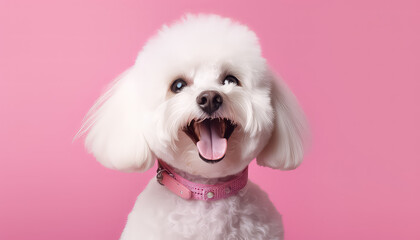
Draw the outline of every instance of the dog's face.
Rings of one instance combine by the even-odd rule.
[[[237,173],[243,169],[256,157],[260,165],[285,169],[295,168],[301,161],[303,151],[302,142],[304,123],[298,106],[293,96],[283,83],[277,82],[269,70],[261,53],[257,37],[254,33],[244,26],[227,19],[212,15],[189,16],[169,27],[165,27],[153,38],[149,41],[140,53],[134,66],[121,76],[110,90],[93,107],[81,132],[88,131],[86,146],[104,166],[125,170],[146,170],[153,165],[155,158],[160,158],[175,167],[191,174],[212,178],[225,176]]]

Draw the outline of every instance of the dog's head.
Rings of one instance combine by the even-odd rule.
[[[156,158],[162,159],[173,166],[191,174],[207,177],[220,177],[234,174],[242,170],[256,157],[259,165],[282,169],[293,169],[299,165],[303,156],[303,138],[304,122],[302,113],[293,95],[284,83],[274,77],[262,55],[256,35],[245,26],[225,18],[213,15],[189,15],[180,21],[168,27],[164,26],[155,37],[150,39],[139,54],[135,64],[118,78],[111,88],[98,101],[89,112],[81,133],[87,132],[86,147],[105,166],[121,170],[147,170],[153,165]]]

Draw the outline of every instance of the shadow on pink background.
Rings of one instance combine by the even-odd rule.
[[[154,173],[154,169],[144,173],[122,173],[106,169],[84,151],[81,140],[71,143],[84,115],[95,100],[114,78],[133,64],[137,53],[148,38],[164,23],[171,22],[187,12],[216,13],[236,19],[250,26],[260,37],[264,55],[272,66],[286,81],[299,99],[307,115],[312,128],[313,144],[302,165],[296,171],[280,172],[252,164],[249,177],[268,192],[272,200],[283,215],[287,240],[328,239],[420,239],[420,126],[420,26],[420,1],[381,1],[377,0],[329,1],[194,1],[9,1],[0,0],[0,239],[117,239],[137,196]]]

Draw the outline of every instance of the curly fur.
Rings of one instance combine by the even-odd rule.
[[[267,194],[263,192],[260,188],[251,182],[238,194],[229,198],[212,202],[198,201],[186,201],[167,191],[162,191],[162,187],[154,180],[151,181],[147,187],[138,198],[134,207],[128,218],[127,224],[120,239],[201,239],[206,240],[235,239],[250,239],[255,240],[282,239],[283,233],[283,227],[281,223],[281,217],[277,212],[275,208],[269,200]],[[144,216],[153,216],[153,219]],[[154,207],[144,207],[146,206],[156,206]]]
[[[231,20],[214,15],[188,15],[170,26],[163,26],[159,33],[150,39],[139,54],[134,66],[122,74],[90,110],[78,135],[87,133],[85,146],[106,167],[126,171],[144,171],[153,166],[156,158],[162,159],[182,174],[215,181],[237,174],[256,158],[259,165],[283,170],[296,168],[302,160],[305,123],[303,115],[295,98],[286,85],[271,72],[262,56],[257,36],[245,26]],[[282,239],[283,233],[281,218],[268,198],[259,188],[250,182],[240,194],[221,200],[209,202],[182,200],[153,180],[138,198],[120,239]],[[182,130],[193,119],[207,118],[228,118],[238,126],[229,139],[225,159],[215,164],[209,164],[199,158],[196,146]],[[206,89],[219,92],[223,98],[223,106],[210,116],[197,105],[195,98]],[[184,78],[188,84],[180,93],[175,94],[169,90],[172,83],[177,78]],[[240,86],[233,84],[221,84],[227,74],[235,75],[240,81]]]

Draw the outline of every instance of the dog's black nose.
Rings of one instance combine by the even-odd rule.
[[[223,101],[223,99],[221,95],[216,91],[202,91],[196,99],[197,102],[201,109],[205,111],[206,113],[211,114],[217,110],[222,105]]]

